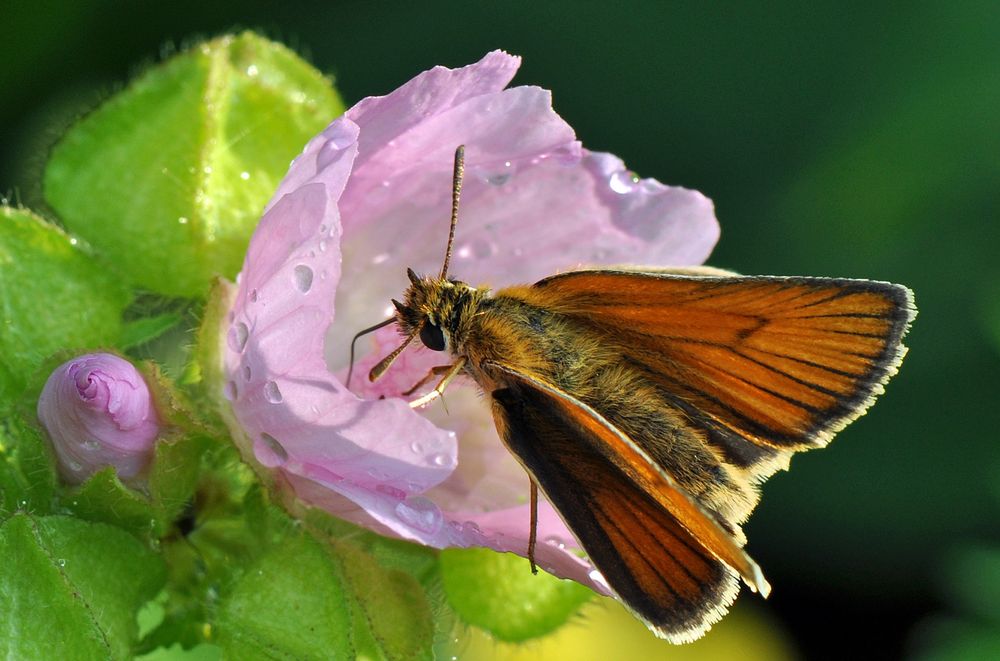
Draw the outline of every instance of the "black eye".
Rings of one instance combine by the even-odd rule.
[[[440,328],[427,320],[421,329],[420,334],[421,342],[428,348],[435,351],[443,351],[446,347],[446,343],[444,335]]]

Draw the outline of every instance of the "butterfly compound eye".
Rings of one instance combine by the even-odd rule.
[[[422,327],[420,333],[420,341],[428,348],[435,351],[443,351],[446,347],[446,343],[444,335],[440,327],[428,321]]]

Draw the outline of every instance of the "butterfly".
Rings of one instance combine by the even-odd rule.
[[[459,373],[472,378],[487,396],[500,438],[530,477],[531,526],[527,554],[534,570],[538,489],[544,493],[620,601],[659,637],[677,643],[695,640],[724,615],[738,593],[740,580],[766,597],[771,589],[758,566],[745,551],[741,527],[759,501],[758,486],[779,469],[787,469],[793,453],[826,445],[837,432],[868,409],[907,352],[901,341],[916,313],[912,292],[904,286],[876,281],[810,277],[743,276],[713,268],[609,268],[561,273],[527,286],[513,286],[493,292],[448,277],[464,169],[464,146],[455,153],[451,223],[443,267],[436,277],[408,272],[410,285],[401,301],[393,300],[396,315],[354,336],[396,323],[404,342],[369,371],[374,382],[416,338],[428,349],[450,355],[452,362],[432,369],[406,396],[440,376],[436,388],[410,403],[419,408],[439,397]]]

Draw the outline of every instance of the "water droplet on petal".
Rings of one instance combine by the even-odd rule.
[[[372,265],[378,265],[387,262],[390,258],[390,253],[381,253],[372,258]]]
[[[259,438],[254,444],[254,453],[258,461],[267,468],[274,468],[279,467],[288,461],[288,453],[278,440],[272,436],[266,433],[262,433]]]
[[[224,389],[224,395],[226,399],[230,401],[234,401],[238,396],[238,389],[236,383],[233,381],[228,381]]]
[[[376,486],[376,491],[384,494],[399,500],[403,500],[406,496],[406,492],[394,486],[386,484],[380,484]]]
[[[245,380],[249,382],[252,377],[252,372],[250,367],[251,366],[247,365],[243,367],[243,375]]]
[[[387,473],[375,468],[371,468],[366,471],[369,476],[376,480],[381,481],[386,479],[389,477]]]
[[[442,467],[452,465],[452,460],[450,456],[444,453],[439,453],[431,456],[431,461],[434,465]]]
[[[237,352],[242,352],[246,345],[249,335],[249,330],[246,324],[242,322],[238,322],[230,328],[227,338],[230,348]]]
[[[321,224],[318,229],[319,233],[322,234],[326,232],[327,231],[327,227],[325,224]]]
[[[313,279],[313,272],[310,267],[303,265],[299,265],[295,267],[293,277],[296,287],[300,292],[307,293],[311,287]]]
[[[73,460],[67,460],[67,467],[73,472],[78,472],[83,469],[80,463]]]
[[[398,503],[395,509],[396,516],[404,523],[420,531],[430,534],[438,532],[443,524],[444,518],[440,509],[430,500],[421,496],[414,496]]]
[[[501,186],[508,182],[511,177],[511,174],[506,172],[489,175],[486,178],[486,182],[494,186]]]
[[[482,259],[487,258],[496,253],[497,249],[496,244],[481,238],[465,243],[458,247],[455,254],[460,258],[465,259]]]
[[[282,394],[276,382],[272,381],[268,381],[264,386],[263,391],[266,400],[271,403],[280,403],[283,398]]]
[[[545,543],[560,549],[565,549],[566,545],[564,541],[559,537],[554,535],[546,538]]]
[[[632,192],[639,181],[638,176],[633,172],[626,170],[620,170],[613,173],[609,179],[609,185],[614,192],[621,194],[626,194]]]
[[[602,574],[598,570],[594,569],[588,573],[588,577],[593,581],[600,584],[607,585],[606,581]]]
[[[321,466],[307,463],[302,466],[302,475],[308,479],[319,482],[329,484],[335,484],[344,480],[343,477]]]
[[[81,445],[83,450],[90,452],[96,451],[100,449],[101,445],[97,440],[92,439],[88,439],[83,441]]]
[[[419,454],[423,452],[423,445],[418,441],[414,441],[410,443],[410,448],[413,453]]]

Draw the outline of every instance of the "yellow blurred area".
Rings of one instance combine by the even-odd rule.
[[[535,661],[540,660],[606,661],[612,659],[678,659],[684,661],[734,659],[745,661],[782,661],[798,659],[799,655],[779,623],[759,608],[740,604],[701,639],[691,644],[676,646],[657,638],[619,603],[609,598],[596,598],[582,609],[578,617],[552,635],[536,641],[514,644],[496,641],[483,631],[473,627],[469,627],[444,658],[459,661]]]

